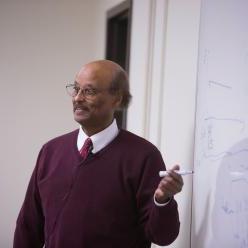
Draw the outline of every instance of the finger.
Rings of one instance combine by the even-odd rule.
[[[162,179],[159,185],[159,189],[160,187],[164,192],[168,192],[174,194],[175,194],[181,191],[182,189],[182,184],[178,182],[171,177],[166,177]]]
[[[174,176],[179,175],[174,173],[179,170],[180,170],[180,166],[178,165],[174,165],[172,168],[167,170],[169,174],[174,175]]]
[[[179,165],[175,165],[169,170],[180,170],[180,166]]]
[[[172,197],[174,195],[168,190],[169,191],[159,188],[157,188],[155,192],[155,198],[158,199],[163,199]]]
[[[169,197],[169,195],[167,196],[168,195],[159,188],[157,190],[156,188],[155,194],[155,198],[157,199],[166,198],[164,197]]]
[[[164,192],[166,192],[171,195],[172,194],[174,195],[180,192],[182,189],[180,186],[177,186],[169,184],[161,184],[159,188]]]
[[[178,188],[180,187],[180,183],[172,177],[170,176],[168,176],[164,178],[160,181],[162,187]]]
[[[169,170],[168,173],[169,174],[168,178],[171,177],[181,185],[183,185],[183,180],[182,176],[177,173],[175,172],[177,171]]]
[[[159,189],[163,192],[165,193],[163,194],[166,194],[170,196],[172,196],[178,193],[180,191],[178,191],[174,188],[168,185],[166,187],[162,187],[162,185]]]

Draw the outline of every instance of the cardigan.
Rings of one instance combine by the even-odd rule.
[[[36,165],[30,180],[24,201],[17,220],[14,238],[14,248],[36,248],[45,246],[47,248],[109,248],[113,247],[124,248],[146,248],[151,247],[151,242],[161,245],[167,245],[173,242],[178,235],[180,226],[177,205],[174,198],[164,207],[157,207],[153,201],[153,196],[160,180],[158,172],[166,168],[161,155],[156,147],[146,140],[128,131],[121,130],[116,138],[104,148],[83,161],[77,149],[76,143],[78,130],[72,132],[56,138],[50,141],[43,146],[39,154]]]

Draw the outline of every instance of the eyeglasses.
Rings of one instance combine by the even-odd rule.
[[[97,94],[104,91],[109,91],[113,89],[109,88],[103,89],[90,88],[92,87],[80,88],[77,84],[73,83],[75,84],[67,84],[66,87],[67,93],[72,97],[76,97],[79,93],[81,94],[87,99],[91,100],[95,98]]]

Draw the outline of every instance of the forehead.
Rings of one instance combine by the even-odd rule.
[[[88,64],[83,67],[76,76],[75,81],[81,86],[85,86],[104,87],[109,87],[111,83],[113,76],[113,70],[110,68],[106,68],[105,66],[96,64]]]

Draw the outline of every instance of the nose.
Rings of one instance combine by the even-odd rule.
[[[85,100],[85,97],[83,93],[82,89],[80,89],[77,94],[77,95],[74,96],[74,101],[80,101]]]

